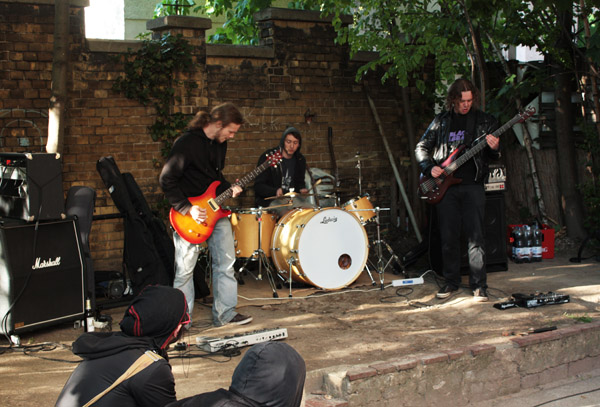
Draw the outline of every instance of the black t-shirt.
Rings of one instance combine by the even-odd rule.
[[[460,114],[453,112],[452,115],[448,142],[452,145],[452,151],[464,144],[468,149],[474,138],[472,133],[473,129],[469,129],[469,123],[474,123],[475,117],[472,109],[465,115]],[[474,160],[470,159],[457,169],[453,174],[457,178],[463,179],[462,184],[475,184],[476,168]]]
[[[296,163],[296,159],[292,158],[288,159],[284,158],[281,163],[282,176],[281,185],[282,190],[284,193],[289,192],[293,185],[294,175]],[[294,192],[299,192],[298,190]]]

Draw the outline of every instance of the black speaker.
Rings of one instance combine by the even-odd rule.
[[[486,192],[484,225],[486,260],[486,272],[504,271],[508,270],[508,263],[506,241],[506,229],[504,192]],[[430,224],[429,243],[429,256],[432,269],[437,273],[441,275],[443,270],[443,259],[441,253],[441,243],[435,207],[431,207],[429,219]],[[461,274],[469,274],[469,270],[467,250],[467,243],[461,235]]]
[[[64,198],[63,193],[61,160],[59,154],[38,153],[0,153],[0,217],[20,219],[28,221],[41,220],[59,220],[64,213]]]
[[[30,223],[3,220],[0,224],[0,279],[2,286],[0,293],[0,314],[1,322],[0,331],[6,334],[15,334],[70,320],[83,319],[85,314],[84,275],[84,265],[75,219],[64,220]]]

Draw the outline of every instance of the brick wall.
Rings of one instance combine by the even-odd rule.
[[[239,106],[247,121],[229,147],[225,174],[231,180],[243,176],[255,167],[259,156],[264,150],[277,144],[283,130],[289,125],[297,127],[303,134],[303,150],[310,166],[333,172],[328,143],[328,127],[332,128],[334,150],[340,177],[348,179],[349,192],[342,196],[342,202],[359,194],[358,171],[353,156],[358,151],[369,158],[361,161],[362,193],[369,193],[377,206],[387,208],[396,204],[390,197],[396,187],[392,168],[362,85],[355,81],[356,70],[366,61],[350,57],[346,47],[335,44],[335,33],[329,21],[320,18],[318,13],[277,9],[268,9],[256,15],[262,31],[261,46],[206,45],[204,34],[211,21],[199,18],[170,17],[148,22],[156,37],[165,32],[181,33],[195,45],[197,90],[173,109],[191,115],[201,108],[208,109],[228,100]],[[154,121],[153,110],[114,92],[111,87],[123,68],[111,58],[139,45],[136,41],[85,40],[83,8],[70,2],[70,55],[67,114],[63,156],[63,183],[65,193],[73,185],[85,185],[97,189],[96,215],[118,213],[96,169],[97,159],[112,154],[122,172],[131,172],[152,207],[163,199],[157,179],[162,163],[161,144],[151,140],[148,128]],[[44,1],[0,2],[0,130],[0,152],[45,151],[52,68],[54,6]],[[372,72],[365,79],[407,191],[415,190],[406,165],[411,154],[405,133],[400,89],[389,81],[383,86],[380,80],[381,72]],[[96,270],[121,268],[123,240],[123,228],[121,219],[94,220],[90,242]],[[254,206],[252,189],[248,188],[240,198],[226,202],[228,206],[246,208]],[[430,120],[431,112],[411,87],[412,108]],[[306,124],[304,115],[309,110],[314,116],[311,124]],[[389,226],[390,212],[382,213],[384,227]]]

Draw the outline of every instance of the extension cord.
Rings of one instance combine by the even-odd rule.
[[[405,279],[394,280],[393,279],[392,284],[394,287],[405,286],[421,284],[425,283],[422,277],[415,277],[417,278]]]

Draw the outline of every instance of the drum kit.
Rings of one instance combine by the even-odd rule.
[[[241,262],[238,273],[247,272],[262,281],[264,270],[273,291],[273,297],[278,297],[276,277],[288,285],[290,298],[292,294],[292,282],[308,284],[326,290],[334,290],[347,287],[357,279],[363,271],[367,272],[373,285],[377,285],[370,268],[377,270],[380,285],[383,290],[384,270],[394,261],[404,270],[402,263],[386,242],[381,239],[380,232],[379,213],[386,208],[373,207],[369,194],[360,191],[359,195],[339,206],[327,207],[309,206],[306,198],[315,194],[310,193],[316,184],[306,194],[290,192],[280,197],[271,197],[266,200],[276,200],[277,204],[266,207],[242,209],[232,208],[231,220],[235,242],[236,258]],[[370,224],[376,225],[376,235],[371,239],[376,252],[376,265],[369,260],[370,241],[366,227]],[[258,262],[256,277],[247,267],[250,262]],[[384,246],[390,255],[385,263],[383,254]]]

